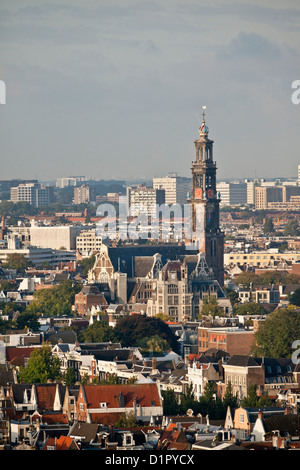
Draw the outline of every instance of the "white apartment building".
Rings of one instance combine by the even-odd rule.
[[[48,186],[42,186],[38,183],[24,183],[10,189],[10,198],[12,202],[16,203],[22,201],[28,202],[31,206],[40,207],[48,205],[54,201],[53,188]]]
[[[60,250],[60,249],[71,250],[76,250],[76,237],[80,232],[82,230],[82,226],[69,226],[65,225],[57,226],[40,226],[36,225],[33,220],[30,230],[30,244],[36,247],[43,248],[48,248]]]
[[[100,251],[102,243],[102,236],[97,235],[96,228],[91,230],[85,230],[81,231],[79,235],[77,235],[76,240],[76,249],[79,254],[83,257],[90,257],[94,253]]]
[[[245,182],[247,186],[247,204],[252,205],[256,204],[255,203],[255,181],[245,180]]]
[[[56,187],[61,188],[76,186],[78,182],[84,182],[90,180],[91,178],[84,176],[68,176],[70,177],[66,177],[58,178],[56,181]]]
[[[271,262],[278,262],[282,260],[296,262],[300,262],[300,252],[295,252],[287,251],[283,253],[276,253],[269,251],[258,251],[249,253],[244,251],[234,252],[224,253],[224,266],[231,266],[242,265],[246,264],[251,266],[264,267],[269,267]]]
[[[127,215],[138,215],[139,211],[141,207],[145,210],[150,214],[152,209],[156,204],[160,205],[165,202],[165,190],[161,189],[150,188],[143,185],[139,185],[135,187],[130,186],[126,188],[127,202]]]
[[[191,192],[192,184],[191,178],[183,177],[179,176],[179,175],[175,173],[173,174],[169,174],[164,177],[157,177],[153,178],[153,189],[165,189],[165,203],[169,205],[176,204],[183,205],[187,203],[189,193]]]
[[[241,183],[237,182],[232,183],[226,182],[220,182],[216,184],[217,193],[221,200],[220,206],[232,206],[245,204],[248,202],[247,197],[248,190],[247,183]]]
[[[28,246],[27,248],[13,249],[0,249],[0,262],[5,264],[11,254],[18,254],[22,255],[30,261],[35,265],[39,265],[45,262],[49,262],[51,264],[57,264],[61,262],[67,262],[71,261],[76,260],[76,254],[72,251],[68,251],[54,250],[50,248],[40,248],[33,246]]]
[[[89,186],[84,184],[84,185],[77,187],[74,188],[74,204],[78,205],[81,204],[87,204],[91,202],[96,202],[96,193],[95,188]]]

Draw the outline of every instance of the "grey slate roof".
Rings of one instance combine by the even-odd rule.
[[[12,370],[6,363],[4,364],[0,364],[0,386],[7,386],[8,383],[13,383],[15,382]]]
[[[254,366],[258,367],[261,365],[260,364],[256,359],[251,356],[239,355],[234,355],[227,361],[227,365],[231,365],[243,367],[250,367],[248,366],[256,367]]]
[[[108,254],[115,270],[120,272],[127,273],[127,276],[132,278],[135,274],[134,259],[140,265],[136,268],[143,272],[150,266],[150,257],[152,258],[157,253],[161,254],[161,259],[163,266],[169,260],[181,259],[187,255],[196,254],[196,250],[195,252],[186,249],[185,245],[173,245],[169,244],[163,245],[155,244],[157,245],[139,245],[133,246],[111,247],[108,248]],[[141,262],[140,257],[147,258],[141,266]],[[152,260],[151,267],[153,262]]]

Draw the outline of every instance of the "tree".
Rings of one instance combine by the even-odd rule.
[[[287,222],[284,228],[284,235],[287,236],[295,236],[299,235],[299,224],[297,219],[292,219]]]
[[[248,408],[255,408],[257,405],[258,400],[257,393],[257,385],[255,384],[251,385],[250,385],[247,391],[247,396],[243,398],[242,402],[241,403],[242,406]]]
[[[262,396],[258,396],[257,393],[257,385],[255,384],[251,384],[253,385],[250,385],[247,392],[247,396],[243,398],[242,403],[241,401],[241,406],[247,408],[254,408],[266,406],[270,406],[272,402],[271,401],[268,397]]]
[[[134,412],[127,413],[129,414],[124,413],[120,419],[117,422],[115,426],[118,428],[132,428],[137,427],[137,423],[136,418]]]
[[[161,353],[167,351],[169,348],[169,343],[158,335],[157,333],[156,335],[155,335],[151,337],[146,337],[139,341],[138,346],[147,351],[151,351],[155,353]]]
[[[177,402],[174,390],[170,389],[166,389],[168,390],[162,391],[163,403],[163,409],[164,415],[169,416],[173,416],[178,414],[180,408],[178,402]]]
[[[261,304],[254,302],[246,302],[246,303],[235,305],[234,310],[235,315],[262,315],[266,314],[266,309]]]
[[[209,300],[205,299],[204,298],[200,316],[212,316],[213,318],[217,316],[224,316],[224,312],[223,308],[219,306],[216,297],[210,295]]]
[[[0,289],[4,291],[4,292],[8,292],[17,291],[19,286],[18,282],[5,280],[4,281],[0,281]]]
[[[79,334],[78,338],[80,341],[92,343],[103,342],[118,342],[119,338],[113,327],[109,326],[109,325],[106,321],[100,320],[101,321],[96,321]]]
[[[101,380],[100,383],[100,385],[113,385],[118,384],[118,379],[117,374],[109,374],[106,378]]]
[[[271,233],[274,231],[274,227],[272,218],[268,217],[265,220],[263,228],[263,232],[266,234]]]
[[[227,385],[223,399],[223,404],[225,409],[227,409],[229,407],[232,409],[236,408],[238,406],[238,402],[237,395],[234,396],[233,393],[233,388],[231,382],[229,381]]]
[[[300,288],[299,288],[295,290],[289,297],[290,304],[297,306],[300,306]]]
[[[76,375],[75,371],[73,367],[68,367],[64,376],[64,381],[67,386],[74,385],[76,381]]]
[[[232,306],[238,303],[240,299],[239,298],[239,293],[234,290],[228,288],[224,288],[224,293],[225,291],[226,296],[230,301]]]
[[[268,357],[280,358],[291,357],[293,350],[292,346],[293,342],[299,340],[300,336],[300,315],[299,310],[290,308],[274,310],[266,319],[255,334],[255,343],[252,351],[256,356],[263,357],[263,356]]]
[[[71,315],[76,293],[80,291],[82,287],[79,283],[73,285],[71,280],[61,281],[60,284],[49,289],[42,289],[34,292],[32,301],[28,307],[27,312],[39,314],[44,314],[48,316],[54,316]]]
[[[115,327],[115,331],[119,338],[119,341],[126,347],[136,347],[142,339],[146,337],[151,337],[157,335],[168,343],[170,349],[176,352],[179,352],[179,345],[176,337],[168,325],[163,321],[158,318],[148,317],[144,315],[136,314],[125,316],[118,320]]]
[[[12,253],[7,256],[7,260],[6,261],[5,266],[11,269],[22,270],[24,270],[28,268],[31,264],[31,263],[23,254],[17,253]]]
[[[259,279],[260,280],[258,275],[252,272],[247,271],[238,275],[236,279],[236,283],[237,285],[241,284],[247,286],[245,287],[249,287],[251,283],[255,284],[259,283]]]
[[[39,331],[40,327],[40,323],[39,322],[36,314],[32,314],[28,312],[24,312],[18,317],[16,321],[18,330],[19,329],[25,329],[26,327],[32,331],[35,332],[35,331]]]
[[[81,274],[84,276],[86,276],[91,268],[94,266],[95,260],[96,259],[94,253],[93,255],[80,261],[79,265],[81,269]]]
[[[190,383],[186,386],[185,392],[181,395],[181,406],[183,413],[186,413],[188,409],[193,409],[194,412],[195,406],[195,399],[193,389],[193,385],[194,384]]]
[[[60,364],[59,358],[53,355],[51,349],[49,345],[45,344],[40,348],[36,348],[31,354],[28,363],[26,367],[20,367],[19,376],[19,382],[32,383],[47,383],[48,379],[52,381],[61,379]]]
[[[214,400],[214,398],[216,395],[216,383],[214,382],[207,382],[204,387],[203,393],[203,397],[206,401],[210,402]]]

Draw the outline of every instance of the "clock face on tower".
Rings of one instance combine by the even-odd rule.
[[[203,194],[202,188],[196,188],[195,191],[195,198],[200,199],[202,198],[202,194]]]
[[[207,193],[207,198],[212,198],[214,194],[213,190],[214,189],[211,188],[207,189],[206,195]]]

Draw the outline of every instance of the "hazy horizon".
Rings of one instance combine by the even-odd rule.
[[[2,0],[0,8],[0,79],[6,83],[6,104],[0,106],[1,137],[0,142],[1,167],[0,179],[27,178],[49,181],[72,174],[90,176],[100,179],[150,179],[174,171],[185,177],[191,175],[191,164],[194,158],[194,143],[201,120],[202,105],[206,105],[206,121],[213,140],[218,179],[297,178],[297,167],[300,162],[299,141],[300,106],[292,103],[292,82],[300,79],[300,4],[294,0],[255,3],[245,0],[214,2],[206,0],[166,0],[160,3],[155,1],[68,0],[47,2],[36,0]]]

